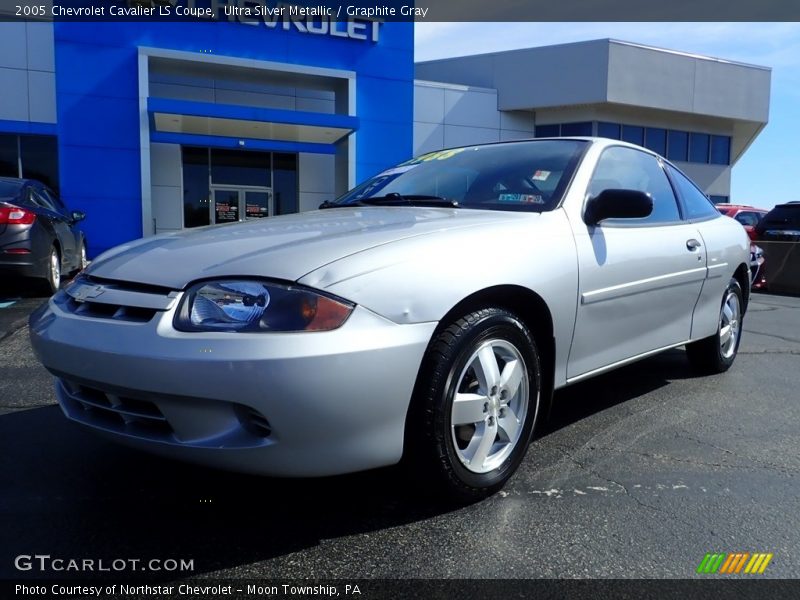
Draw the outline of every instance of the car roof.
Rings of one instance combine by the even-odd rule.
[[[741,210],[747,210],[765,213],[768,212],[768,209],[761,208],[748,205],[735,204],[723,203],[718,203],[715,205],[719,208],[727,208]]]
[[[26,178],[1,177],[0,177],[0,182],[5,183],[14,184],[12,183],[17,183],[22,184],[20,185],[39,183],[34,180]]]

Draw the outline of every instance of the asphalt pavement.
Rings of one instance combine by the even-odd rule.
[[[588,578],[697,578],[695,570],[707,552],[766,552],[775,555],[762,577],[797,577],[800,571],[800,298],[755,294],[745,321],[745,333],[735,366],[726,374],[701,378],[692,374],[680,349],[557,392],[552,419],[543,435],[533,443],[520,470],[502,492],[480,503],[454,509],[430,499],[398,468],[320,480],[287,480],[234,475],[152,457],[110,443],[65,419],[54,402],[51,380],[32,355],[27,329],[19,320],[42,299],[0,300],[0,421],[0,577],[22,576],[13,569],[13,556],[38,552],[63,557],[193,558],[195,576],[281,578]]]

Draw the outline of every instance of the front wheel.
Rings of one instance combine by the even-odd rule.
[[[414,471],[425,474],[446,495],[459,501],[479,500],[500,489],[516,471],[527,450],[540,406],[541,365],[535,342],[529,330],[517,316],[503,309],[487,308],[467,314],[441,331],[430,344],[423,361],[407,426],[407,441]]]
[[[87,254],[86,243],[85,241],[81,241],[78,254],[79,258],[79,262],[76,269],[72,273],[77,273],[86,268],[88,264]]]
[[[743,294],[739,281],[732,277],[723,295],[719,317],[717,331],[714,335],[686,345],[687,356],[693,368],[699,372],[708,374],[721,373],[728,370],[735,360],[741,338],[743,318]]]

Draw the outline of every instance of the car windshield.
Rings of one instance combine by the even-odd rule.
[[[587,142],[580,140],[534,140],[521,142],[465,147],[428,153],[384,171],[368,180],[325,207],[332,207],[366,204],[417,204],[493,210],[548,211],[558,206]]]

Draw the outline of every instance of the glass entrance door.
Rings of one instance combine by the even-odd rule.
[[[210,203],[211,207],[211,222],[214,224],[226,223],[239,221],[241,212],[240,209],[240,191],[236,189],[216,188],[211,190],[212,203]]]
[[[268,188],[211,187],[210,220],[212,224],[228,223],[271,216],[273,212],[273,205],[272,190]]]
[[[266,189],[264,190],[241,190],[244,197],[244,218],[248,220],[250,219],[267,217],[272,216],[273,212],[272,201],[272,194],[271,190]]]

